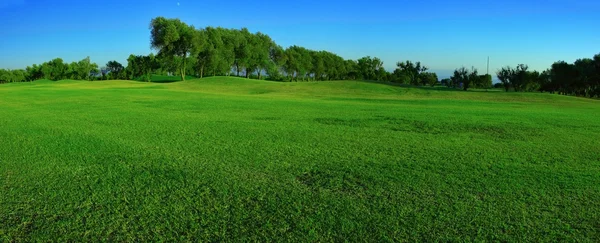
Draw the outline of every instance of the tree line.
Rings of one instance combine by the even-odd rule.
[[[13,70],[0,69],[0,82],[17,82],[32,81],[40,79],[59,80],[64,79],[87,80],[93,80],[98,71],[98,64],[91,62],[89,56],[77,62],[65,63],[61,58],[57,58],[39,65],[34,64],[28,67],[24,70],[19,69]]]
[[[555,93],[566,95],[573,95],[592,98],[595,97],[600,98],[600,54],[596,54],[593,58],[584,58],[578,59],[573,63],[568,63],[564,61],[559,61],[552,64],[550,68],[541,72],[528,70],[528,66],[524,64],[520,64],[513,68],[508,66],[498,70],[497,75],[504,89],[508,91],[511,89],[515,91],[537,91]]]
[[[209,76],[232,76],[280,81],[364,80],[373,80],[423,86],[445,85],[449,87],[467,90],[471,88],[493,88],[492,75],[480,75],[477,69],[461,67],[456,69],[451,77],[440,81],[435,73],[429,72],[427,67],[419,62],[406,61],[396,62],[396,69],[390,72],[384,69],[382,60],[376,57],[367,56],[355,60],[345,59],[334,53],[323,50],[317,51],[295,45],[284,48],[277,44],[267,35],[260,32],[252,33],[246,28],[230,29],[219,27],[196,28],[177,19],[158,17],[150,21],[151,47],[158,54],[140,55],[129,55],[126,66],[116,61],[110,61],[100,68],[87,57],[80,61],[68,64],[57,58],[39,65],[30,66],[23,70],[0,70],[0,82],[18,82],[42,79],[56,80],[65,79],[90,80],[117,79],[151,81],[151,74],[178,75],[183,80],[188,76],[202,77]],[[501,82],[494,87],[501,87],[508,91],[538,91],[591,97],[600,96],[600,53],[592,58],[580,59],[571,64],[562,61],[554,63],[551,68],[542,72],[530,71],[527,65],[520,64],[515,67],[503,67],[495,73]]]
[[[419,85],[430,85],[438,82],[436,74],[426,72],[427,68],[423,66],[418,62],[416,64],[409,61],[397,63],[398,68],[392,73],[387,72],[384,68],[380,58],[367,56],[356,60],[347,60],[336,54],[324,50],[318,51],[295,45],[285,48],[277,44],[267,35],[260,32],[252,33],[246,28],[238,29],[227,29],[219,27],[209,27],[198,29],[177,19],[168,19],[159,16],[151,21],[151,47],[158,51],[157,57],[170,64],[164,70],[178,73],[184,81],[186,74],[202,77],[206,76],[233,75],[260,79],[265,77],[271,80],[284,81],[354,80],[368,80],[389,81]]]

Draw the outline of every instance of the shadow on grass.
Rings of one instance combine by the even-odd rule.
[[[462,89],[448,88],[450,87],[442,86],[433,86],[435,87],[427,86],[416,86],[414,85],[397,83],[384,81],[367,80],[357,81],[359,82],[364,82],[369,83],[386,85],[398,87],[410,88],[414,88],[426,90],[445,91],[462,91]]]
[[[169,83],[180,82],[183,80],[179,79],[177,80],[161,79],[154,79],[150,82],[155,83]]]
[[[453,88],[445,86],[437,85],[432,87],[430,86],[418,86],[407,84],[403,84],[391,82],[383,81],[366,80],[358,81],[358,82],[362,82],[378,84],[394,86],[398,87],[413,88],[425,90],[442,91],[453,91],[451,92],[460,91],[465,91],[461,88]],[[470,89],[466,91],[469,92],[496,92],[500,90],[496,89]]]
[[[169,83],[178,82],[182,81],[180,76],[176,76],[158,75],[153,75],[152,74],[150,83]],[[149,82],[140,77],[136,78],[131,81],[144,82]],[[198,77],[192,76],[190,76],[186,75],[186,80],[193,79],[197,78]]]

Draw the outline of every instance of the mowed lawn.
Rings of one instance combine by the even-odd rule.
[[[44,81],[0,85],[0,241],[197,241],[370,241],[565,241],[600,242],[600,101],[596,100],[538,93],[468,92],[434,88],[408,88],[376,83],[349,81],[284,83],[217,77],[170,83],[149,83],[129,81]]]

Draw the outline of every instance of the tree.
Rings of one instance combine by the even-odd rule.
[[[0,69],[0,83],[8,83],[12,82],[12,72],[10,70]]]
[[[528,73],[528,66],[524,64],[518,64],[516,68],[513,72],[513,76],[511,80],[512,84],[512,86],[516,92],[520,91],[524,88],[522,87],[527,83]]]
[[[298,53],[297,55],[296,50],[296,49],[292,47],[294,46],[286,48],[284,52],[285,58],[284,57],[285,62],[282,66],[282,68],[288,77],[289,80],[292,81],[296,78],[296,74],[300,67],[299,66],[298,59],[300,58]]]
[[[359,73],[359,69],[357,61],[351,60],[346,60],[344,64],[346,71],[345,79],[354,80],[360,78]]]
[[[572,87],[573,93],[578,96],[590,97],[593,92],[593,82],[596,77],[596,73],[594,60],[589,58],[583,58],[575,61],[573,65],[576,71],[576,76],[573,81]]]
[[[284,66],[287,60],[286,57],[284,49],[280,46],[273,44],[275,45],[271,47],[269,51],[269,56],[274,65],[267,67],[266,72],[270,80],[278,80],[280,81],[283,80],[283,76],[281,72],[282,67]]]
[[[37,80],[43,78],[43,73],[41,68],[42,67],[35,64],[31,65],[33,66],[28,66],[26,69],[26,80],[29,81]]]
[[[26,72],[24,70],[20,69],[14,69],[16,70],[12,70],[12,82],[22,82],[26,81]]]
[[[468,74],[468,78],[465,80],[464,85],[463,87],[465,91],[473,85],[476,86],[476,85],[481,83],[480,81],[480,77],[476,68],[472,67],[471,70],[472,71]]]
[[[428,85],[432,87],[434,87],[438,82],[438,78],[436,73],[428,72],[422,72],[424,73],[420,73],[420,78],[422,85]]]
[[[395,77],[399,80],[404,81],[406,80],[409,83],[413,85],[417,85],[421,84],[420,79],[420,74],[428,70],[428,67],[422,66],[420,62],[414,63],[408,60],[404,62],[396,62],[397,68],[394,72]]]
[[[69,65],[65,63],[64,63],[63,59],[59,58],[56,58],[48,62],[42,64],[41,70],[44,78],[46,79],[53,80],[60,80],[66,78],[68,73]]]
[[[445,78],[440,81],[441,85],[443,85],[448,87],[452,87],[452,82],[450,78]]]
[[[214,71],[216,64],[217,66],[219,56],[218,53],[219,48],[223,46],[221,38],[218,32],[214,28],[208,27],[207,28],[199,31],[199,35],[201,39],[207,40],[207,43],[201,47],[198,53],[196,67],[200,73],[200,78],[204,77],[205,69],[212,68],[214,76]]]
[[[243,28],[240,30],[234,30],[231,34],[233,43],[234,57],[234,64],[236,68],[236,76],[240,76],[240,71],[248,66],[250,59],[251,51],[249,40],[251,34],[249,32],[247,28]],[[244,76],[248,77],[248,73]]]
[[[252,72],[256,71],[259,80],[263,71],[268,69],[275,64],[271,57],[271,49],[275,47],[276,45],[268,35],[259,32],[251,36],[251,42],[250,40],[252,52],[249,63],[250,71]]]
[[[501,82],[506,92],[508,92],[512,82],[511,79],[512,79],[514,75],[512,74],[514,73],[513,69],[507,66],[508,67],[504,67],[497,71],[496,74],[498,78]]]
[[[182,80],[185,80],[187,64],[187,57],[191,55],[195,55],[198,51],[200,45],[199,40],[198,33],[193,26],[190,26],[182,22],[178,19],[167,19],[163,17],[158,17],[151,20],[150,28],[151,30],[151,47],[159,51],[158,55],[168,58],[172,58],[177,57],[181,58],[177,66],[181,75]]]
[[[488,74],[483,74],[485,75],[480,75],[478,79],[478,83],[477,83],[476,87],[488,89],[493,87],[492,78],[492,76]]]
[[[451,76],[451,81],[455,83],[456,84],[462,84],[463,90],[467,91],[470,87],[472,83],[477,83],[479,78],[478,72],[476,68],[472,68],[470,72],[467,68],[463,67],[460,68],[455,70],[452,77]]]
[[[600,97],[600,53],[591,58],[584,58],[576,60],[573,64],[562,61],[560,61],[553,63],[550,69],[543,72],[539,75],[537,80],[540,85],[540,91],[547,91],[552,93],[557,92],[560,94],[590,97]]]
[[[312,61],[312,69],[311,71],[315,80],[321,80],[324,78],[325,72],[325,64],[326,54],[323,52],[311,51],[310,53]]]
[[[366,56],[361,58],[357,60],[358,78],[369,80],[381,80],[385,73],[385,71],[383,68],[383,63],[380,59],[376,57],[372,58],[370,56]]]
[[[92,74],[93,72],[96,73],[98,72],[98,66],[96,63],[92,63],[89,56],[77,62],[74,66],[75,69],[73,70],[75,74],[74,79],[85,80],[91,80]]]
[[[151,75],[154,70],[158,68],[158,64],[157,60],[153,54],[147,56],[143,56],[139,55],[138,56],[131,54],[128,59],[128,66],[127,68],[130,75],[130,79],[134,79],[140,77],[145,81],[150,82],[151,80]]]
[[[111,79],[119,79],[121,78],[125,68],[124,67],[122,64],[114,60],[112,61],[107,62],[106,67],[107,72],[108,70],[108,75],[109,75]]]
[[[537,71],[529,71],[525,73],[524,82],[522,85],[522,90],[525,91],[530,92],[539,90],[541,85],[540,84],[540,76],[541,74]]]
[[[305,48],[297,46],[292,46],[287,48],[284,52],[286,63],[282,66],[285,72],[290,80],[296,80],[296,82],[300,76],[304,80],[307,76],[312,68],[312,58],[309,51]]]

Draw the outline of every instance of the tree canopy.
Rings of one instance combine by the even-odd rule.
[[[293,45],[285,48],[279,45],[269,36],[261,32],[251,33],[247,28],[233,29],[214,27],[196,28],[179,20],[162,17],[155,17],[150,22],[150,47],[157,51],[156,55],[129,55],[126,67],[116,61],[110,61],[101,69],[87,57],[77,62],[66,63],[60,57],[38,65],[34,64],[21,70],[0,70],[0,83],[30,81],[40,79],[58,80],[65,79],[91,80],[98,79],[138,79],[150,81],[151,74],[173,75],[177,73],[184,81],[187,74],[198,77],[225,75],[234,75],[251,78],[287,81],[353,80],[357,79],[383,81],[422,86],[434,86],[441,83],[446,86],[466,90],[470,88],[492,88],[492,75],[479,75],[476,69],[457,68],[451,77],[439,81],[438,76],[421,63],[408,60],[397,62],[395,71],[389,72],[384,68],[384,62],[377,57],[366,56],[355,60],[345,59],[334,53],[323,50],[311,50],[301,46]],[[496,71],[496,75],[505,91],[525,92],[536,91],[591,97],[600,97],[600,53],[590,58],[581,58],[572,63],[557,61],[548,69],[540,72],[531,69],[525,64],[519,64],[514,67],[506,66]]]
[[[183,81],[185,78],[185,74],[187,66],[187,57],[192,55],[198,51],[200,46],[202,45],[198,31],[192,26],[188,25],[177,19],[169,19],[162,17],[158,17],[151,20],[150,28],[151,30],[151,48],[158,50],[158,56],[172,59],[176,57],[181,58],[177,65]]]

